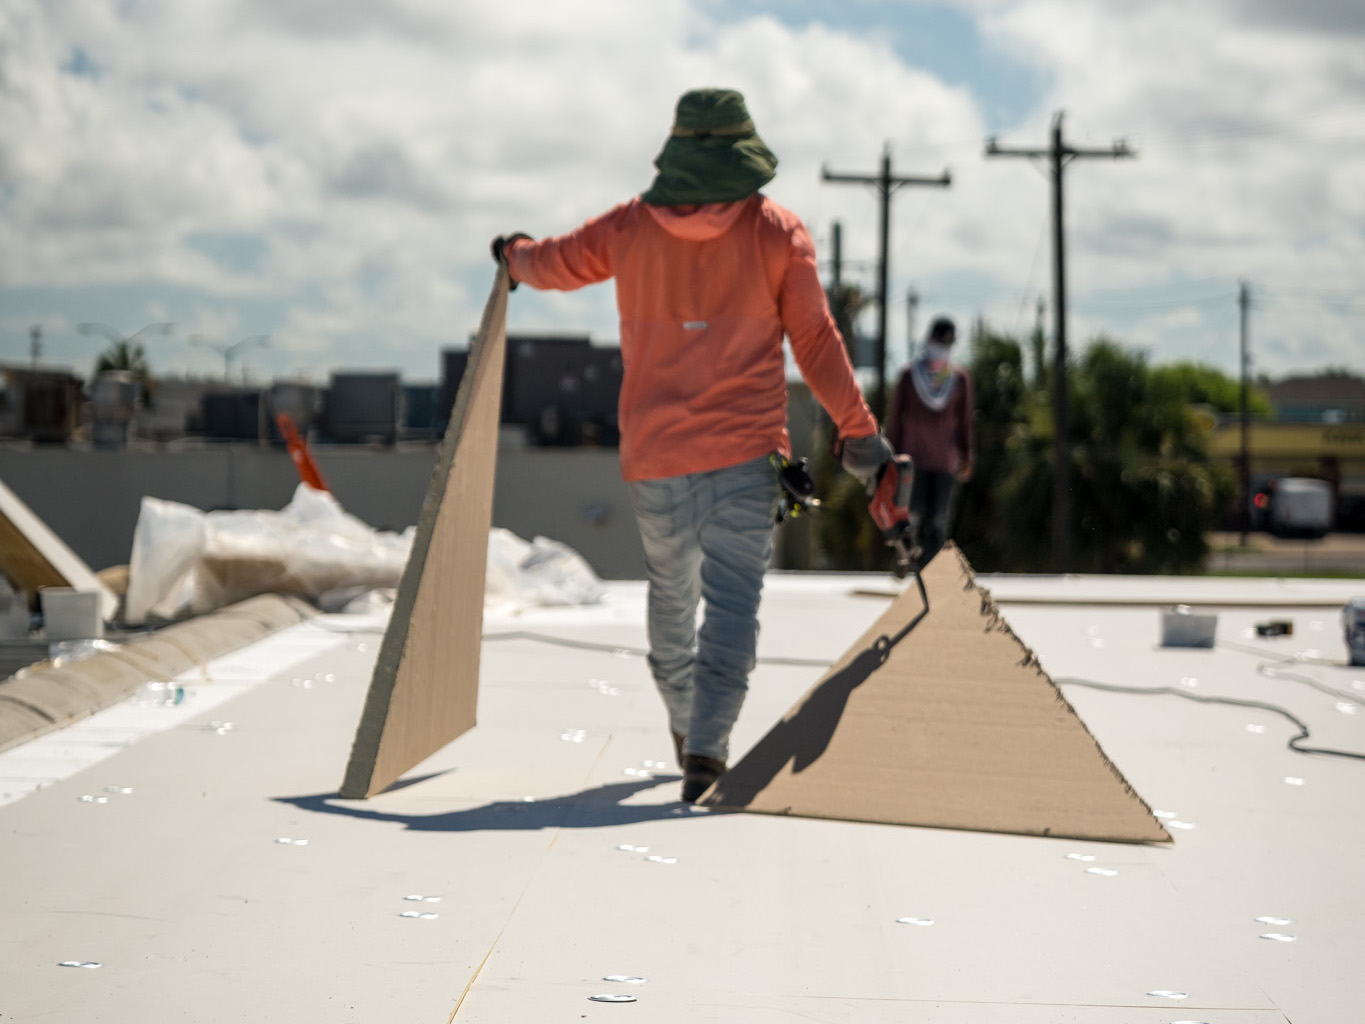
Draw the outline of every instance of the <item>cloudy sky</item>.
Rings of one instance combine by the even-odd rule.
[[[438,379],[441,348],[465,346],[492,281],[487,241],[498,232],[559,233],[647,187],[679,93],[696,85],[738,87],[782,166],[768,193],[803,216],[828,260],[832,223],[842,223],[847,276],[873,286],[878,201],[870,188],[820,183],[820,170],[874,173],[887,146],[898,174],[953,174],[951,189],[903,188],[892,201],[892,360],[904,359],[908,335],[939,313],[1026,333],[1051,292],[1048,180],[1042,163],[982,156],[988,135],[1011,147],[1044,147],[1057,110],[1070,144],[1097,149],[1126,138],[1136,160],[1078,159],[1065,172],[1072,344],[1104,331],[1164,361],[1190,357],[1236,372],[1239,280],[1250,284],[1253,368],[1274,375],[1338,364],[1365,371],[1365,7],[1356,0],[1102,0],[517,0],[0,0],[0,362],[28,362],[31,325],[42,325],[42,360],[87,372],[105,341],[76,327],[94,321],[128,335],[151,323],[174,322],[173,334],[142,336],[155,371],[222,374],[221,347],[261,334],[270,342],[239,347],[233,374],[326,376],[332,368],[398,368],[408,380]],[[513,294],[511,328],[618,336],[609,284],[572,294]],[[916,322],[908,323],[909,292],[920,295]]]

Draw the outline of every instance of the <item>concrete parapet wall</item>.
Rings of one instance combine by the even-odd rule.
[[[214,444],[195,447],[106,451],[72,448],[0,447],[0,479],[94,570],[128,562],[142,496],[150,496],[209,510],[222,508],[279,509],[288,502],[300,480],[285,451],[246,444]],[[644,576],[643,555],[615,449],[503,447],[499,449],[492,523],[527,539],[541,534],[578,550],[602,578],[637,579]],[[416,523],[435,462],[435,446],[400,446],[389,450],[347,446],[315,446],[312,453],[326,482],[346,510],[377,529],[401,530]]]

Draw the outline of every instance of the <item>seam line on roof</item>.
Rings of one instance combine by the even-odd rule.
[[[555,846],[562,832],[562,827],[556,827],[553,832],[534,869],[529,873],[518,897],[486,953],[462,990],[446,1024],[453,1024],[463,1003],[471,991],[500,942],[531,885]],[[588,781],[600,763],[610,740],[610,735],[602,745],[584,779],[584,785]]]

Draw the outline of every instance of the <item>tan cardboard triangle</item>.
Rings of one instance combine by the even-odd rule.
[[[813,817],[1111,841],[1172,841],[1168,833],[1112,763],[1032,653],[1009,628],[987,591],[979,587],[966,560],[951,543],[923,570],[922,580],[930,605],[926,615],[918,589],[912,585],[763,739],[724,775],[698,803],[716,808]]]
[[[16,590],[24,591],[32,598],[42,587],[70,588],[96,592],[101,621],[114,619],[118,606],[118,598],[84,562],[7,486],[0,482],[0,571]]]
[[[500,268],[475,338],[419,518],[412,549],[383,639],[339,796],[364,799],[385,789],[411,768],[474,726],[476,714],[488,537],[491,524],[505,346],[505,326],[509,281],[505,268]]]

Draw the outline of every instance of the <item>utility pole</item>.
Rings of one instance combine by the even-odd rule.
[[[840,222],[836,221],[832,223],[832,289],[838,289],[842,283],[842,227]]]
[[[1240,317],[1240,447],[1239,471],[1240,509],[1239,521],[1241,529],[1240,544],[1244,549],[1247,545],[1250,522],[1250,462],[1249,429],[1249,333],[1250,288],[1244,279],[1239,284],[1238,302]]]
[[[907,357],[913,356],[916,342],[915,331],[916,315],[921,295],[912,287],[907,293]]]
[[[889,210],[891,194],[902,185],[925,185],[946,187],[952,183],[947,169],[938,178],[892,176],[890,148],[889,143],[884,149],[880,175],[837,174],[822,168],[822,180],[827,182],[869,184],[878,186],[880,201],[880,250],[878,268],[878,293],[879,311],[878,332],[876,340],[876,380],[872,409],[879,422],[886,414],[886,379],[887,325],[889,303],[888,284],[889,237]]]
[[[1084,157],[1104,157],[1116,159],[1137,156],[1124,140],[1118,140],[1109,149],[1080,149],[1064,143],[1062,132],[1063,113],[1059,111],[1054,115],[1050,144],[1047,148],[1017,148],[1000,146],[994,137],[987,139],[985,156],[1016,156],[1048,159],[1051,173],[1053,226],[1055,351],[1052,381],[1055,437],[1054,446],[1052,544],[1055,570],[1060,573],[1071,572],[1071,539],[1070,446],[1068,413],[1065,255],[1063,170],[1074,159]]]

